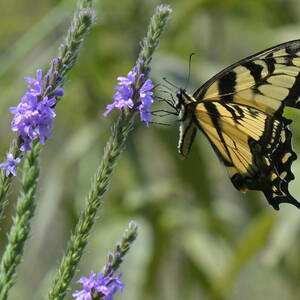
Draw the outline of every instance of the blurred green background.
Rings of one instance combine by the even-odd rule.
[[[75,280],[84,275],[88,276],[91,269],[99,273],[105,262],[107,253],[112,250],[130,220],[135,220],[140,226],[139,236],[121,268],[126,286],[123,294],[118,294],[115,299],[231,299],[286,299],[300,299],[300,212],[294,207],[283,205],[279,212],[274,211],[260,192],[253,191],[243,195],[235,190],[207,141],[199,133],[188,159],[182,160],[177,152],[178,126],[174,119],[155,117],[156,122],[170,122],[172,126],[151,125],[149,129],[138,120],[119,162],[83,258]],[[110,128],[117,116],[117,110],[104,119],[105,106],[112,101],[117,76],[126,75],[135,63],[139,49],[139,43],[145,34],[149,20],[159,0],[130,0],[116,1],[95,1],[96,23],[86,40],[77,64],[71,72],[65,87],[65,96],[57,108],[53,138],[46,143],[41,156],[41,180],[38,193],[38,204],[30,240],[27,244],[23,263],[18,270],[18,281],[10,293],[10,299],[42,299],[54,275],[80,211],[84,204],[84,198],[90,186],[90,179],[96,168],[110,133]],[[186,87],[189,53],[198,52],[192,63],[192,76],[187,90],[192,92],[218,71],[237,60],[282,42],[300,38],[300,2],[295,0],[197,0],[168,1],[174,11],[153,60],[152,78],[155,83],[161,83],[164,76],[178,86]],[[0,154],[3,162],[13,134],[10,129],[9,107],[18,103],[26,88],[23,76],[34,76],[37,68],[47,69],[51,59],[57,55],[57,49],[68,26],[74,7],[74,1],[32,0],[20,1],[0,1]],[[6,234],[12,222],[20,179],[17,177],[0,233],[0,247],[2,252],[6,243]],[[299,112],[289,111],[290,117],[296,119],[292,126],[294,150],[300,155]],[[300,177],[300,164],[297,160],[292,166],[297,179],[291,184],[290,193],[300,200],[300,186],[296,184]],[[73,283],[71,290],[80,289],[80,285]],[[161,108],[159,103],[153,109]]]

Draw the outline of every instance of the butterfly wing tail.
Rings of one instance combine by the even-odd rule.
[[[271,153],[269,155],[270,160],[274,166],[269,178],[271,178],[271,189],[263,191],[268,201],[274,208],[274,209],[278,210],[281,203],[288,203],[293,205],[300,209],[300,203],[294,198],[290,194],[288,188],[289,182],[295,178],[291,170],[291,166],[293,161],[297,159],[297,155],[292,148],[292,134],[287,125],[290,122],[286,122],[286,124],[282,130],[280,139],[278,145],[275,150]]]
[[[269,203],[275,210],[279,210],[279,205],[282,203],[286,203],[291,204],[300,209],[300,204],[295,198],[290,195],[288,191],[287,190],[285,195],[278,195],[274,196],[274,193],[271,191],[264,191],[265,196],[267,199]]]

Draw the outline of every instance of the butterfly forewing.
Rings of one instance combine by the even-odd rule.
[[[284,105],[299,108],[300,106],[298,100],[300,93],[300,40],[296,40],[279,45],[244,59],[223,70],[206,83],[193,94],[194,98],[198,100],[218,100],[230,103],[232,102],[251,106],[261,110],[271,115],[282,113]]]

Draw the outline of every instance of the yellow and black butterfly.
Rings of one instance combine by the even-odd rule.
[[[204,133],[218,156],[225,166],[233,184],[240,192],[245,192],[249,189],[262,191],[270,204],[278,211],[280,203],[290,203],[300,209],[300,203],[290,195],[288,188],[289,182],[295,178],[291,170],[292,163],[297,157],[291,146],[292,134],[288,127],[292,121],[283,117],[283,110],[285,106],[300,108],[300,39],[275,46],[241,60],[225,69],[209,80],[191,95],[187,93],[184,89],[180,89],[177,94],[176,112],[180,119],[180,135],[178,149],[183,156],[187,156],[198,129]]]

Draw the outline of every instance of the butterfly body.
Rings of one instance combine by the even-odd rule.
[[[291,121],[282,116],[285,105],[300,109],[300,40],[282,44],[258,53],[242,60],[223,70],[207,82],[192,95],[188,94],[184,89],[180,89],[177,95],[178,100],[176,106],[180,121],[180,135],[178,147],[180,154],[187,157],[198,129],[206,136],[220,160],[225,166],[233,185],[242,192],[249,190],[261,190],[265,195],[268,201],[275,209],[279,209],[279,203],[291,203],[300,209],[300,203],[289,194],[288,185],[294,178],[291,168],[292,163],[297,157],[292,148],[291,142],[292,134],[288,127]]]

